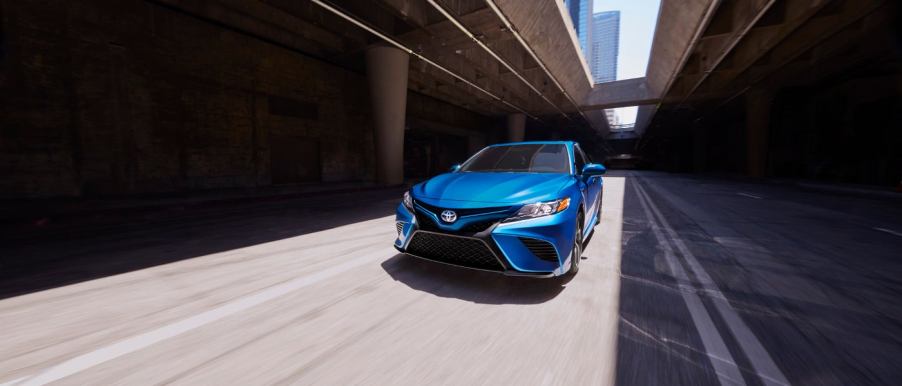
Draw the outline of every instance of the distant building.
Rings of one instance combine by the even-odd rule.
[[[590,70],[594,79],[595,83],[608,82],[616,80],[617,76],[617,66],[619,47],[620,15],[620,11],[607,11],[594,14],[591,23],[592,27],[591,36],[589,40],[589,51],[590,55],[587,58]]]
[[[618,127],[620,124],[620,118],[618,114],[617,115],[614,109],[605,109],[604,112],[607,121],[610,128]]]
[[[590,56],[589,48],[591,48],[588,43],[591,41],[592,25],[592,19],[593,0],[564,0],[565,6],[571,17],[578,40],[579,44],[584,56],[587,60]]]

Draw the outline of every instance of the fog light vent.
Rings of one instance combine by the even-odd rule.
[[[519,237],[519,240],[537,257],[542,260],[558,263],[558,258],[557,253],[553,245],[546,241],[536,239]]]

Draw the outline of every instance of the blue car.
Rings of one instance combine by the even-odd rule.
[[[439,175],[416,185],[406,192],[396,211],[397,238],[394,245],[401,253],[437,262],[518,276],[549,277],[578,272],[584,241],[600,219],[604,166],[590,162],[577,143],[569,141],[546,142],[522,142],[493,145],[482,149],[462,164],[452,167],[451,172]]]

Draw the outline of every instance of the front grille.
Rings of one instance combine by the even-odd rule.
[[[402,222],[396,222],[396,227],[398,235],[400,235],[403,231],[404,223]]]
[[[441,213],[443,210],[448,209],[455,211],[459,217],[489,213],[507,211],[513,208],[509,206],[497,207],[469,208],[445,208],[433,206],[420,201],[416,201],[416,204],[429,211],[437,215]]]
[[[472,238],[424,232],[416,232],[407,247],[407,252],[418,257],[456,265],[495,271],[502,271],[503,267],[498,261],[495,256],[483,241]]]
[[[468,224],[461,229],[462,232],[467,232],[476,233],[481,232],[498,222],[497,218],[492,220],[490,220],[475,222]]]
[[[417,220],[418,226],[420,230],[441,232],[446,233],[455,233],[451,231],[439,228],[439,227],[432,218],[424,214],[417,212],[415,215]],[[490,220],[486,220],[469,223],[461,228],[457,233],[476,233],[484,231],[501,219],[492,219]]]
[[[460,233],[467,234],[478,233],[484,231],[496,223],[509,216],[512,207],[499,207],[477,208],[465,209],[449,208],[457,213],[459,217],[458,222],[469,220],[461,217],[501,212],[493,215],[485,216],[490,218],[488,218],[472,222],[465,225],[458,231],[453,231],[441,228],[428,214],[430,212],[437,215],[446,209],[437,207],[417,201],[416,204],[418,206],[414,212],[420,230],[448,233]]]
[[[558,263],[558,258],[557,253],[554,247],[549,242],[536,239],[519,237],[519,240],[537,257],[542,260]]]
[[[440,229],[434,221],[428,216],[417,211],[415,215],[417,222],[418,227],[420,230],[435,231],[440,231]]]

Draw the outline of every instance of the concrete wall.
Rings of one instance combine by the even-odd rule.
[[[295,182],[372,180],[374,175],[372,133],[364,74],[341,68],[219,25],[142,1],[76,1],[52,3],[2,0],[2,37],[0,43],[0,183],[1,198],[125,194],[184,191],[201,189],[266,186],[273,183],[273,169],[300,176]],[[445,114],[438,112],[451,106],[411,92],[410,103],[416,106],[431,104],[425,115],[463,125],[478,125],[480,117],[466,110]],[[303,170],[314,161],[320,164],[320,170]],[[303,149],[295,160],[290,152],[295,146]],[[272,165],[286,159],[298,165]]]

